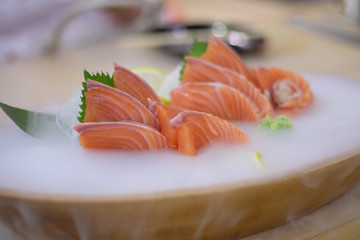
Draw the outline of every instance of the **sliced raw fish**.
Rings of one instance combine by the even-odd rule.
[[[130,121],[121,121],[117,122],[86,123],[81,123],[73,127],[79,134],[79,142],[84,148],[99,149],[116,149],[137,151],[146,150],[155,150],[167,148],[166,139],[162,134],[155,129],[147,125]]]
[[[269,100],[262,93],[257,87],[241,75],[229,69],[224,68],[207,61],[198,58],[190,57],[185,57],[187,63],[182,76],[182,83],[193,82],[219,82],[230,86],[238,90],[244,94],[257,106],[258,110],[264,118],[268,114],[273,114],[273,109],[271,104]]]
[[[187,109],[209,113],[227,120],[259,121],[262,117],[258,112],[257,106],[246,96],[242,93],[234,88],[221,83],[212,83],[190,82],[181,85],[173,90],[171,92],[171,104],[180,107]]]
[[[142,79],[131,71],[116,64],[114,64],[114,87],[125,92],[129,94],[140,101],[144,105],[148,108],[148,98],[158,102],[162,102],[159,97],[149,84]]]
[[[273,103],[276,108],[286,108],[284,109],[302,108],[310,104],[313,100],[313,94],[310,87],[310,84],[306,81],[299,75],[289,71],[284,70],[277,68],[264,68],[262,67],[256,70],[256,75],[258,79],[260,88],[268,97]]]
[[[214,63],[215,64],[232,70],[238,73],[243,75],[250,81],[257,86],[257,82],[252,70],[246,66],[238,54],[225,43],[218,38],[214,36],[210,36],[210,39],[206,51],[200,58]]]
[[[125,120],[131,120],[136,122],[143,123],[158,129],[160,124],[154,114],[139,101],[130,95],[122,91],[92,80],[87,80],[87,86],[88,90],[85,94],[86,104],[86,111],[84,121],[87,122],[111,122]]]
[[[191,111],[185,111],[180,113],[170,121],[171,124],[176,130],[178,145],[178,150],[180,153],[192,156],[196,155],[196,150],[210,144],[218,142],[225,143],[244,143],[248,141],[248,138],[245,132],[238,128],[230,122],[207,113]]]
[[[160,123],[160,130],[162,134],[166,137],[167,141],[168,144],[170,148],[177,149],[178,144],[177,143],[176,132],[174,128],[170,125],[170,120],[175,117],[179,113],[184,111],[185,109],[178,107],[170,105],[166,105],[149,99],[150,110],[151,110],[158,119]]]

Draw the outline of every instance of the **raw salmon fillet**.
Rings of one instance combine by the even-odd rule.
[[[213,115],[201,112],[189,111],[183,111],[171,120],[171,125],[176,129],[176,133],[178,144],[178,150],[180,153],[192,156],[196,155],[196,150],[210,144],[218,142],[233,143],[244,143],[248,141],[246,133],[229,122]]]
[[[182,76],[182,83],[193,82],[219,82],[230,86],[238,90],[248,97],[257,107],[260,114],[263,117],[274,112],[270,102],[262,93],[257,87],[241,75],[229,69],[224,68],[207,61],[198,58],[190,57],[185,57],[187,63]]]
[[[168,145],[170,148],[177,149],[178,145],[176,136],[176,132],[174,128],[170,125],[170,120],[179,114],[179,113],[184,111],[185,109],[178,107],[170,105],[166,105],[149,99],[149,108],[158,119],[160,123],[160,130],[167,140]]]
[[[143,104],[133,97],[124,92],[93,80],[87,80],[87,86],[88,90],[85,94],[86,104],[86,110],[84,122],[111,122],[125,120],[131,120],[137,122],[146,124],[159,130],[159,123],[155,115],[148,110]]]
[[[148,107],[148,98],[158,102],[162,102],[156,93],[153,89],[152,89],[150,85],[138,76],[129,70],[118,65],[114,63],[114,87],[125,92],[129,94],[140,101],[144,106]]]
[[[166,139],[162,134],[155,129],[145,124],[128,121],[121,121],[117,122],[86,123],[81,123],[73,127],[79,134],[79,142],[84,148],[99,149],[116,149],[136,151],[145,150],[155,150],[167,148]]]
[[[256,70],[256,76],[258,80],[260,88],[264,93],[272,102],[276,108],[283,108],[287,109],[300,108],[304,107],[310,104],[313,100],[313,94],[310,87],[310,84],[306,81],[299,75],[291,72],[276,68],[263,68],[263,67]]]
[[[258,112],[257,106],[246,96],[242,93],[234,88],[221,83],[212,83],[190,82],[181,85],[173,90],[171,92],[171,104],[180,107],[187,109],[209,113],[227,120],[259,121],[262,117]]]
[[[237,53],[233,50],[226,44],[216,37],[211,35],[206,51],[200,58],[204,60],[209,61],[215,64],[232,70],[238,73],[243,75],[250,81],[257,86],[257,82],[252,70],[247,67]]]

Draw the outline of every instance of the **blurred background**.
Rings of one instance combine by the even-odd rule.
[[[83,70],[112,72],[113,61],[128,68],[151,66],[168,73],[182,62],[182,54],[186,53],[194,38],[206,41],[210,34],[220,37],[234,47],[250,67],[274,66],[302,73],[329,74],[360,79],[360,22],[359,18],[360,0],[192,0],[7,0],[0,0],[0,101],[23,107],[28,107],[66,100],[72,92],[71,86],[80,87]]]
[[[187,49],[181,49],[180,42],[190,42],[194,36],[194,31],[200,31],[204,34],[206,26],[216,28],[218,35],[229,25],[240,31],[253,31],[252,35],[244,37],[254,38],[251,46],[239,46],[238,50],[244,53],[253,53],[263,49],[263,44],[275,38],[281,38],[283,33],[271,34],[267,28],[273,28],[273,24],[288,25],[292,28],[301,28],[331,37],[336,37],[356,44],[360,44],[360,5],[358,0],[227,0],[223,1],[211,0],[55,0],[51,1],[43,0],[1,0],[0,5],[0,64],[5,64],[46,54],[55,53],[90,47],[101,44],[108,44],[117,40],[122,41],[123,46],[142,47],[158,47],[178,44],[177,48],[167,48],[170,53],[180,54]],[[144,39],[144,35],[130,38],[129,34],[139,33],[146,31],[148,39]],[[192,28],[186,33],[186,25],[196,25],[197,29]]]

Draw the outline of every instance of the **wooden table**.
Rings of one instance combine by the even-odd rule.
[[[198,1],[184,0],[180,2],[183,7],[185,20],[192,22],[201,21],[223,21],[235,23],[247,23],[252,29],[261,33],[266,37],[266,47],[262,53],[244,57],[246,63],[252,66],[276,66],[298,72],[302,72],[343,76],[360,80],[360,46],[354,43],[304,30],[294,29],[287,20],[295,8],[308,11],[313,7],[322,6],[317,3],[310,6],[299,4],[295,5],[282,1]],[[134,46],[133,37],[115,39],[105,45],[64,53],[54,56],[45,56],[33,59],[24,60],[10,64],[0,66],[0,100],[9,104],[27,108],[31,108],[41,105],[55,103],[67,99],[72,93],[72,86],[80,87],[83,68],[92,71],[112,71],[112,63],[116,62],[129,68],[141,66],[153,66],[169,72],[180,63],[181,59],[149,47],[150,39],[144,38],[138,41],[138,46]],[[279,227],[243,239],[249,240],[268,239],[340,239],[352,240],[360,239],[360,182],[356,187],[337,200],[306,216]],[[5,118],[4,112],[0,112],[0,120]],[[207,8],[202,7],[206,3]]]

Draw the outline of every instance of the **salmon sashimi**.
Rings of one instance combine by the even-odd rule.
[[[182,83],[193,82],[219,82],[230,86],[238,90],[248,97],[257,107],[263,118],[264,117],[269,114],[272,114],[273,110],[272,106],[270,102],[261,92],[257,87],[241,75],[229,69],[224,68],[207,61],[198,58],[190,57],[185,57],[187,63],[182,76]]]
[[[124,92],[93,80],[87,80],[87,86],[88,90],[85,94],[86,104],[86,110],[84,122],[111,122],[125,120],[131,120],[137,122],[146,124],[159,130],[159,122],[153,113],[135,98]]]
[[[185,111],[180,113],[170,121],[171,125],[176,129],[176,133],[178,144],[178,150],[180,153],[192,156],[196,155],[196,150],[210,144],[218,142],[233,143],[244,143],[248,141],[248,138],[245,132],[238,128],[228,121],[222,119],[207,113],[191,111]]]
[[[256,75],[258,79],[260,88],[264,93],[272,102],[276,108],[286,108],[284,109],[300,108],[304,107],[310,104],[313,100],[313,94],[310,87],[310,84],[306,81],[299,75],[294,73],[276,68],[260,68],[256,71]]]
[[[232,70],[238,73],[243,75],[250,81],[257,86],[257,80],[254,75],[252,71],[247,67],[237,53],[233,50],[225,43],[218,38],[214,36],[210,36],[210,39],[206,51],[200,58],[211,62],[215,64]]]
[[[177,149],[178,145],[176,136],[176,132],[174,128],[170,125],[170,120],[180,113],[184,111],[185,109],[178,107],[170,105],[167,105],[153,101],[153,100],[149,99],[149,108],[154,114],[158,119],[160,123],[160,130],[167,140],[168,145],[170,148]]]
[[[155,129],[145,124],[128,121],[120,121],[118,122],[85,123],[81,123],[73,127],[79,134],[79,142],[84,148],[99,149],[117,149],[134,151],[147,150],[155,150],[167,148],[165,137]]]
[[[171,92],[171,104],[177,106],[187,109],[209,113],[228,120],[260,121],[261,116],[258,112],[256,105],[247,97],[242,93],[234,88],[221,83],[210,83],[190,82],[181,85],[173,90]]]
[[[142,104],[148,107],[148,98],[158,102],[162,102],[156,93],[153,89],[152,89],[150,85],[138,76],[129,70],[120,66],[115,63],[114,66],[115,71],[114,72],[114,86],[115,88],[127,93],[139,100]]]

